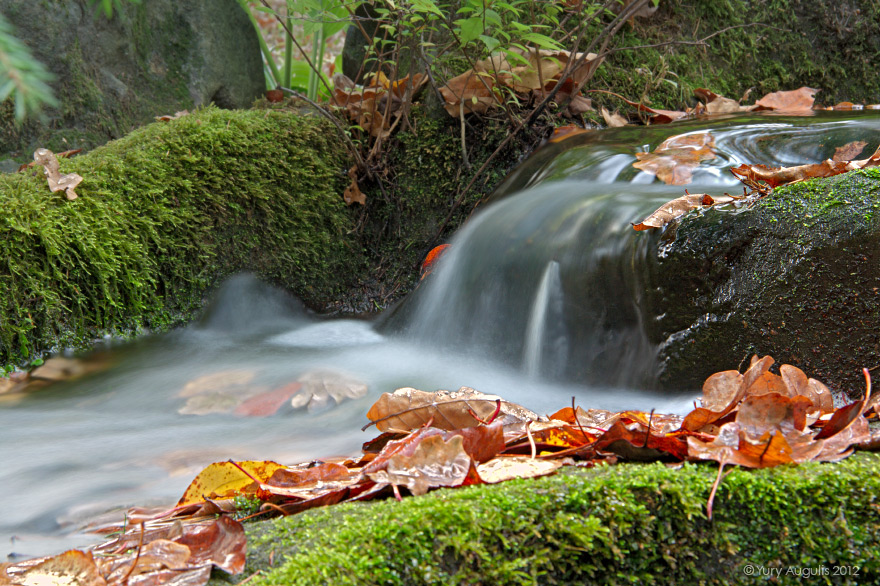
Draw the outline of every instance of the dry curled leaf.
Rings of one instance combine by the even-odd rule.
[[[460,486],[464,481],[474,463],[463,447],[463,437],[454,435],[447,443],[441,435],[432,435],[419,442],[411,456],[403,453],[396,454],[388,460],[384,469],[367,475],[378,484],[405,486],[414,495],[424,495],[431,488],[443,486]]]
[[[35,163],[43,166],[49,187],[52,192],[65,191],[66,198],[69,200],[75,200],[78,196],[75,191],[75,189],[83,179],[80,175],[73,173],[61,175],[58,160],[54,154],[48,149],[40,148],[35,151],[34,156]]]
[[[357,179],[357,166],[355,165],[349,169],[348,174],[352,182],[345,188],[343,195],[343,199],[347,206],[357,203],[363,206],[366,202],[366,197],[361,191]]]

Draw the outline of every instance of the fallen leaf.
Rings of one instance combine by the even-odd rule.
[[[696,96],[705,102],[706,113],[711,114],[722,114],[739,112],[751,109],[751,107],[745,106],[741,106],[739,102],[735,100],[721,96],[704,88],[698,88],[693,91]]]
[[[319,369],[308,371],[297,378],[299,382],[303,388],[291,398],[291,405],[296,409],[305,407],[310,411],[324,408],[331,405],[337,405],[347,399],[354,399],[366,396],[368,389],[367,384],[355,378],[338,371]]]
[[[165,122],[175,120],[180,118],[189,114],[188,110],[177,111],[174,115],[168,115],[156,116],[154,120]],[[273,100],[269,95],[270,93],[275,92],[279,92],[281,95],[281,99],[283,99],[283,92],[280,90],[271,90],[266,92],[269,101],[282,101],[280,100]]]
[[[344,189],[343,198],[345,204],[351,206],[354,202],[364,206],[366,202],[366,198],[360,189],[357,180],[357,166],[355,165],[349,169],[348,174],[351,179],[351,183]]]
[[[758,111],[763,110],[769,110],[780,111],[793,114],[811,112],[813,108],[814,100],[814,94],[821,90],[806,87],[802,87],[796,90],[775,92],[766,95],[756,102],[754,110]]]
[[[272,89],[265,92],[266,99],[271,103],[281,103],[284,99],[284,92],[279,89]]]
[[[378,484],[405,486],[415,496],[427,493],[430,488],[445,486],[451,487],[461,485],[467,476],[472,465],[472,460],[463,447],[463,437],[454,435],[447,443],[439,434],[426,438],[418,443],[412,456],[397,454],[389,459],[384,469],[367,475]]]
[[[700,209],[730,202],[735,198],[729,196],[723,197],[714,197],[707,194],[687,194],[664,204],[649,216],[637,224],[633,224],[633,228],[638,231],[646,230],[650,228],[661,228],[683,216],[694,209]]]
[[[34,153],[34,162],[44,167],[44,172],[51,192],[64,191],[68,200],[74,200],[78,197],[74,189],[84,179],[79,175],[75,173],[63,175],[60,173],[59,164],[55,155],[49,149],[39,148]]]
[[[294,382],[276,389],[252,396],[239,404],[234,410],[235,415],[250,417],[266,417],[274,414],[296,394],[301,390],[302,386],[301,382]]]
[[[240,495],[244,489],[254,485],[253,477],[265,483],[277,470],[285,467],[273,461],[239,461],[234,464],[230,462],[218,462],[209,465],[195,477],[178,502],[177,507],[204,502],[206,498],[214,499],[221,498],[229,498]]]
[[[666,184],[683,185],[690,183],[692,176],[692,169],[698,167],[702,161],[716,158],[714,137],[709,133],[696,133],[679,135],[668,138],[650,153],[636,153],[637,162],[633,163],[633,167],[655,175]]]
[[[629,124],[627,120],[622,116],[616,112],[612,114],[608,110],[601,106],[600,112],[608,127],[620,127],[625,126]]]
[[[433,426],[445,430],[452,430],[475,426],[491,417],[495,412],[498,400],[500,402],[499,421],[506,423],[540,419],[536,414],[518,405],[501,400],[498,396],[484,394],[467,387],[463,387],[456,391],[441,390],[434,392],[426,392],[411,388],[400,388],[391,393],[384,393],[370,409],[367,416],[380,431],[409,431],[420,427],[431,421]],[[472,412],[480,419],[475,418]]]
[[[439,260],[448,250],[450,246],[449,244],[442,244],[433,248],[426,256],[420,268],[420,281],[428,275],[434,270],[434,266]]]
[[[751,165],[745,164],[729,170],[741,181],[752,186],[763,183],[772,188],[813,178],[828,177],[859,169],[880,165],[880,148],[867,159],[848,161],[835,161],[829,158],[821,163],[779,168],[772,168],[761,165]]]
[[[852,160],[863,151],[864,147],[867,146],[867,142],[863,141],[853,141],[843,146],[836,148],[832,160],[836,162],[843,161],[850,161]]]
[[[533,458],[521,456],[502,456],[477,466],[477,471],[481,479],[488,484],[493,484],[519,478],[534,478],[555,473],[564,464],[559,460],[552,460]]]
[[[4,572],[0,574],[0,584],[27,586],[106,586],[106,581],[101,575],[95,563],[92,553],[78,550],[70,550],[58,555],[7,566]]]

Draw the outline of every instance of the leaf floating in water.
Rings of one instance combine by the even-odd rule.
[[[638,231],[646,230],[652,228],[661,228],[685,215],[692,210],[699,209],[732,202],[735,198],[728,196],[711,196],[707,194],[687,194],[664,204],[647,218],[637,224],[633,224],[633,228]]]
[[[301,390],[292,396],[291,405],[297,409],[305,407],[310,411],[341,403],[347,399],[356,399],[366,395],[368,388],[367,384],[357,379],[338,371],[316,369],[305,373],[297,379],[302,386]]]
[[[698,167],[702,161],[716,158],[714,137],[709,133],[698,133],[673,136],[667,139],[650,153],[636,153],[637,162],[633,163],[633,167],[655,175],[666,184],[677,185],[685,185],[691,182],[692,174],[692,169]]]
[[[867,146],[867,142],[863,141],[853,141],[843,146],[836,148],[832,160],[836,162],[843,161],[851,161],[862,152],[865,146]]]

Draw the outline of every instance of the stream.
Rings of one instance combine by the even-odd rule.
[[[0,554],[7,557],[47,555],[101,540],[83,529],[96,519],[119,521],[128,506],[173,505],[197,473],[209,463],[231,459],[273,460],[290,464],[323,457],[354,455],[377,431],[361,431],[368,408],[381,394],[403,386],[427,390],[469,388],[498,395],[545,414],[577,402],[582,407],[686,412],[698,395],[692,388],[671,394],[652,391],[656,349],[644,335],[645,312],[639,303],[645,286],[641,269],[658,244],[657,233],[633,231],[630,225],[684,192],[683,186],[667,186],[633,167],[636,152],[651,150],[670,136],[712,130],[717,156],[695,168],[690,193],[741,193],[740,184],[726,169],[744,163],[784,166],[818,162],[832,156],[836,148],[857,140],[868,142],[860,159],[869,156],[880,143],[880,113],[850,112],[798,117],[755,115],[692,121],[668,126],[631,127],[581,134],[543,147],[522,163],[451,241],[451,247],[432,274],[396,308],[373,320],[327,319],[307,311],[298,300],[245,274],[224,283],[199,320],[180,330],[127,342],[105,339],[83,363],[95,371],[76,380],[56,383],[15,400],[0,400],[0,481],[5,505],[0,520]],[[297,389],[294,400],[317,388],[313,401],[295,410],[288,399],[274,416],[245,416],[242,399]],[[337,404],[320,389],[352,395]]]

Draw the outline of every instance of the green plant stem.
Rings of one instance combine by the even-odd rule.
[[[293,20],[291,16],[293,11],[292,8],[292,1],[288,0],[286,5],[285,28],[287,36],[285,40],[285,46],[283,70],[283,77],[280,83],[286,87],[290,87],[292,76],[292,62],[293,58],[292,33],[291,34]]]
[[[271,85],[269,79],[267,79],[267,89],[273,89],[280,85],[281,75],[270,50],[266,43],[260,30],[259,25],[248,6],[246,0],[239,0],[239,4],[244,9],[248,16],[257,33],[257,36],[261,51],[264,57],[266,65],[269,70],[269,77],[271,77]]]
[[[312,41],[312,61],[317,64],[318,70],[312,69],[309,74],[308,83],[308,95],[311,100],[316,100],[318,91],[318,77],[322,77],[321,68],[323,61],[325,46],[325,40],[323,27],[316,28]]]

